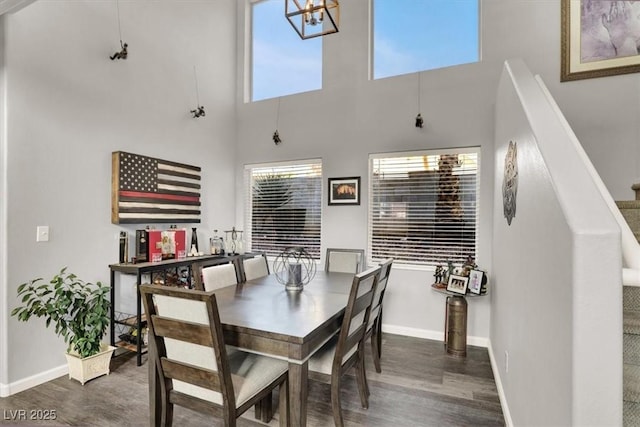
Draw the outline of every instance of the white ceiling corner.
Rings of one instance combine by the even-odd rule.
[[[13,13],[27,6],[36,0],[0,0],[0,15],[4,15],[6,13]]]

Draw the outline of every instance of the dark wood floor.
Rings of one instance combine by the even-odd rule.
[[[398,427],[411,426],[504,426],[504,421],[487,351],[483,348],[469,346],[466,358],[455,358],[447,355],[442,342],[385,334],[383,344],[382,374],[375,373],[369,352],[367,356],[367,372],[371,393],[369,410],[360,407],[355,378],[350,375],[343,383],[343,412],[346,426]],[[148,426],[147,364],[137,368],[132,352],[114,358],[111,363],[111,374],[88,382],[83,386],[65,376],[0,400],[0,425]],[[332,426],[329,385],[311,380],[309,392],[308,421],[309,426]],[[174,425],[182,427],[197,426],[220,426],[221,422],[183,408],[176,407]],[[10,420],[17,410],[56,410],[56,421]],[[238,422],[238,426],[258,426],[263,424],[253,419],[253,410],[249,410]],[[277,417],[269,424],[277,426]]]

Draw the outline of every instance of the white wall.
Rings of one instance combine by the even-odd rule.
[[[6,273],[7,257],[6,232],[6,197],[2,196],[0,199],[0,320],[0,362],[0,396],[8,395],[8,369],[7,365],[8,353],[7,339],[8,335],[7,321],[3,320],[9,315],[7,309],[7,296]],[[0,51],[0,130],[0,173],[0,194],[5,195],[7,190],[6,183],[6,140],[5,135],[6,125],[5,92],[4,42],[5,36],[5,17],[0,15],[0,44],[3,48]]]
[[[638,74],[560,83],[560,3],[556,0],[491,0],[481,2],[482,62],[426,72],[421,74],[421,101],[425,127],[419,131],[413,125],[416,109],[418,76],[413,74],[372,81],[368,78],[369,60],[369,0],[342,2],[340,32],[324,38],[323,89],[281,98],[279,131],[284,143],[277,147],[271,142],[277,107],[277,99],[244,104],[245,87],[238,86],[238,150],[236,182],[238,192],[242,191],[241,169],[247,163],[322,157],[325,177],[361,175],[363,188],[367,187],[367,155],[371,153],[477,145],[482,147],[482,172],[478,264],[492,272],[491,239],[491,219],[493,167],[494,103],[502,62],[511,57],[523,58],[533,71],[543,77],[615,199],[621,200],[634,198],[630,188],[640,174],[637,138],[640,133],[638,93]],[[385,325],[416,329],[415,333],[438,337],[443,327],[444,300],[426,286],[432,281],[431,272],[394,270],[387,296]],[[367,197],[365,193],[359,207],[329,207],[324,202],[323,245],[364,247],[366,243],[366,221]],[[489,301],[478,299],[469,303],[469,334],[473,337],[489,337]],[[246,11],[243,2],[238,2],[239,48],[246,44],[244,37]],[[243,72],[246,50],[239,53],[238,82],[246,82],[248,78]],[[320,118],[310,133],[307,117]],[[242,207],[237,205],[238,224],[242,221]]]
[[[124,228],[109,224],[110,152],[124,150],[204,166],[202,239],[210,229],[242,224],[242,203],[233,203],[242,190],[241,173],[244,163],[323,157],[326,177],[360,175],[367,187],[367,153],[476,145],[482,146],[481,208],[478,263],[492,272],[494,102],[504,59],[522,57],[535,74],[541,74],[615,199],[632,199],[630,187],[640,176],[638,137],[640,133],[639,74],[560,83],[560,3],[556,0],[482,0],[482,63],[422,72],[422,111],[426,127],[415,129],[417,74],[372,81],[368,80],[368,0],[342,1],[341,32],[324,38],[324,90],[282,98],[279,129],[285,143],[276,148],[270,139],[275,126],[276,100],[243,104],[243,90],[244,1],[225,0],[177,2],[120,2],[123,36],[130,45],[130,59],[113,63],[105,58],[119,48],[115,2],[40,0],[8,18],[7,40],[0,45],[7,56],[8,89],[7,156],[8,214],[7,256],[9,269],[0,273],[0,285],[11,297],[18,283],[68,265],[87,280],[108,280],[107,264],[117,261],[117,232]],[[430,291],[431,272],[393,270],[386,305],[385,324],[407,331],[439,337],[443,327],[444,303],[442,296]],[[59,340],[36,323],[26,325],[10,319],[8,343],[3,342],[0,328],[0,348],[11,348],[12,359],[5,366],[9,373],[4,378],[0,360],[0,385],[64,364]],[[361,207],[324,207],[323,246],[366,246],[366,193]],[[483,339],[489,338],[489,297],[469,302],[469,335]],[[198,67],[201,100],[207,110],[206,119],[192,120],[186,111],[194,107],[193,64]],[[34,243],[35,225],[51,225],[52,241],[46,244]],[[325,123],[310,134],[303,118],[318,113]],[[61,209],[54,204],[69,194],[77,195],[77,203]],[[236,175],[235,191],[228,177]],[[62,195],[60,184],[71,190]],[[237,160],[232,152],[237,142]],[[238,21],[233,20],[237,3]]]
[[[424,129],[415,129],[414,120],[417,111],[418,74],[411,74],[374,81],[369,79],[369,0],[355,0],[341,3],[340,32],[323,38],[323,89],[281,98],[278,130],[284,143],[276,147],[270,139],[275,127],[277,99],[245,104],[242,96],[247,88],[238,87],[238,171],[236,177],[237,186],[241,184],[240,175],[243,166],[249,163],[322,157],[325,182],[328,177],[361,176],[363,192],[361,206],[329,206],[323,200],[323,247],[367,247],[367,218],[368,154],[375,153],[471,146],[480,146],[482,167],[480,201],[478,264],[491,273],[491,223],[493,154],[493,105],[500,64],[496,58],[501,56],[495,45],[483,47],[483,63],[459,66],[421,73],[421,113],[425,120]],[[394,267],[386,295],[384,328],[390,331],[442,339],[445,303],[443,296],[432,291],[429,286],[433,281],[433,271],[398,269]],[[468,342],[485,345],[489,332],[488,298],[475,298],[469,302]],[[245,8],[239,3],[239,46],[244,46]],[[242,53],[238,69],[240,82],[248,80],[242,73]],[[237,210],[239,223],[243,213],[240,205]],[[483,28],[489,28],[495,23],[489,22]]]
[[[511,61],[506,65],[498,91],[496,114],[496,145],[493,242],[494,265],[491,300],[491,347],[497,367],[496,375],[504,391],[513,425],[622,425],[622,260],[619,228],[561,122],[538,84],[522,61]],[[509,227],[503,215],[502,190],[505,157],[510,140],[517,144],[518,184],[515,217]]]
[[[120,150],[202,166],[202,222],[199,226],[200,240],[206,241],[214,228],[227,229],[233,225],[235,196],[232,184],[235,149],[235,1],[196,0],[187,2],[119,2],[123,40],[129,44],[129,59],[112,62],[108,57],[120,48],[116,3],[109,1],[39,1],[13,15],[6,16],[7,34],[2,50],[6,53],[7,133],[8,232],[6,237],[8,268],[5,273],[9,310],[16,305],[15,292],[19,284],[34,277],[49,277],[65,265],[86,281],[109,281],[108,265],[118,261],[118,231],[144,227],[112,225],[110,220],[111,152]],[[8,378],[0,378],[5,383],[28,382],[30,377],[64,365],[64,343],[38,321],[24,323],[8,318]],[[194,120],[188,111],[197,107],[193,66],[197,67],[200,101],[206,108],[206,117]],[[133,280],[118,286],[122,305],[133,307]],[[36,225],[50,226],[50,242],[35,243]]]

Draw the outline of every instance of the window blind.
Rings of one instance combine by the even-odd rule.
[[[420,266],[446,265],[447,261],[460,264],[470,256],[476,257],[476,235],[478,211],[479,165],[479,148],[469,149],[426,151],[409,153],[370,155],[370,172],[368,226],[368,242],[370,250],[370,264],[392,256],[396,263]]]
[[[263,251],[272,256],[276,256],[284,249],[291,246],[302,246],[313,258],[320,259],[322,180],[322,165],[319,159],[300,162],[245,166],[245,181],[247,185],[245,208],[246,230],[248,230],[247,241],[251,251]]]

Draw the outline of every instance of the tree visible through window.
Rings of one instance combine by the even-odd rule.
[[[244,230],[250,230],[247,239],[250,243],[250,249],[254,251],[265,251],[269,255],[278,255],[284,248],[292,246],[301,246],[315,258],[320,258],[321,207],[322,193],[322,165],[318,160],[305,163],[246,167],[246,176],[248,184],[245,216],[248,223]]]
[[[387,0],[373,0],[373,78],[375,79],[475,62],[479,61],[479,0],[415,0],[409,1]]]
[[[475,258],[476,246],[478,175],[478,154],[476,150],[461,149],[413,153],[370,155],[369,244],[373,261],[393,257],[398,264],[429,265],[446,264],[449,260],[455,263],[463,263],[469,255]]]

